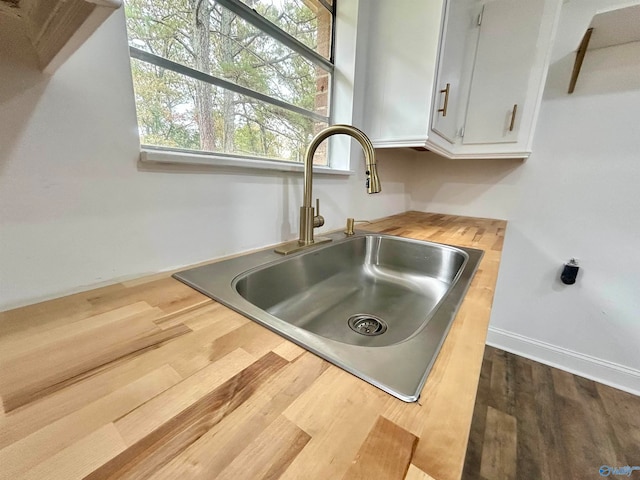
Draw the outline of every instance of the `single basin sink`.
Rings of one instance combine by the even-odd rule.
[[[333,234],[333,242],[286,257],[281,257],[270,250],[255,253],[181,272],[174,277],[280,334],[340,367],[407,402],[416,401],[483,254],[480,250],[464,248],[385,235],[360,232],[354,236],[345,238],[344,234]]]

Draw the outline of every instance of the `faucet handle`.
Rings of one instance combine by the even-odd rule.
[[[319,212],[320,210],[320,205],[319,198],[317,198],[316,201],[316,209],[314,213],[315,213],[313,220],[313,224],[314,228],[317,228],[323,226],[325,222],[324,217],[321,216]]]

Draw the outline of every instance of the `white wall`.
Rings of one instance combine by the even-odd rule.
[[[12,25],[0,23],[0,203],[0,311],[123,279],[166,270],[294,238],[297,234],[298,213],[302,195],[301,174],[286,174],[279,172],[233,171],[204,167],[151,168],[138,165],[139,147],[123,11],[116,12],[53,77],[44,76],[23,60],[22,40],[11,35]],[[321,199],[327,230],[342,227],[347,216],[376,218],[407,210],[408,200],[404,185],[407,162],[390,152],[381,152],[378,162],[384,193],[368,196],[365,191],[363,165],[351,165],[358,173],[352,177],[316,176],[313,194]]]
[[[640,42],[587,53],[574,95],[566,94],[577,46],[595,10],[629,2],[597,0],[574,0],[564,5],[532,154],[526,162],[504,160],[484,162],[439,160],[430,154],[417,154],[410,189],[413,209],[508,219],[508,226],[488,341],[496,345],[640,394],[640,193]],[[575,286],[566,286],[559,282],[560,268],[573,256],[580,258],[581,270]]]

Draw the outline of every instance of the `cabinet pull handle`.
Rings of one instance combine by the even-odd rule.
[[[485,5],[483,5],[480,14],[478,15],[477,22],[477,26],[481,26],[483,18],[484,11]]]
[[[517,110],[518,105],[516,104],[514,104],[512,112],[510,124],[509,129],[509,131],[513,131],[514,129]]]
[[[445,89],[440,90],[440,93],[444,93],[445,95],[443,108],[438,109],[438,112],[441,112],[443,117],[446,117],[447,113],[448,103],[449,94],[450,90],[450,85],[448,82]]]

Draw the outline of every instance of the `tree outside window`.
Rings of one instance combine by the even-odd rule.
[[[305,149],[314,134],[329,124],[332,66],[332,38],[334,1],[319,0],[229,0],[222,2],[207,0],[126,0],[126,12],[139,130],[142,144],[149,146],[302,162]],[[256,26],[255,12],[271,25],[265,30]],[[325,149],[317,153],[315,163],[327,164]],[[231,4],[229,10],[222,3]]]

